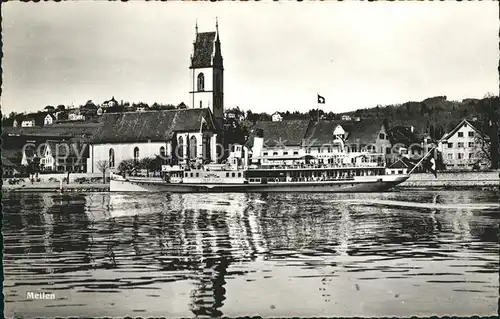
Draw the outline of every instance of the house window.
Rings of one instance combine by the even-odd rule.
[[[229,177],[229,173],[226,173],[226,177]]]
[[[473,159],[474,157],[474,153],[469,153],[469,159]]]
[[[186,177],[188,177],[188,173],[186,171],[185,176]]]
[[[191,136],[189,146],[189,152],[190,158],[196,158],[197,156],[197,140],[195,136]]]
[[[110,168],[114,168],[115,166],[115,155],[114,150],[112,147],[109,151],[109,166]]]
[[[202,108],[203,108],[202,102],[200,99],[199,103],[199,107]]]
[[[233,174],[230,176],[235,177],[235,173],[231,173]]]
[[[197,79],[197,90],[200,91],[204,91],[204,75],[203,73],[199,73]]]
[[[242,174],[239,172],[238,175],[238,177],[241,177]]]
[[[268,154],[268,152],[263,152],[263,156],[267,156]]]
[[[447,154],[448,160],[453,160],[453,154],[452,153],[449,153]]]
[[[463,132],[458,132],[458,137],[462,138],[464,136]]]
[[[391,149],[392,148],[388,147],[386,149],[386,154],[391,154]]]
[[[464,148],[464,143],[462,142],[458,142],[458,148]]]
[[[288,152],[284,151],[286,152],[283,152],[283,155],[288,155]]]
[[[139,149],[140,148],[136,147],[135,146],[133,154],[134,158],[134,160],[136,163],[139,159]]]
[[[474,146],[474,142],[469,142],[468,145],[469,148],[473,148]]]
[[[298,155],[300,153],[298,151],[294,151],[293,154],[294,155]]]
[[[385,139],[385,134],[384,133],[380,133],[379,136],[380,139]]]
[[[449,148],[453,148],[453,143],[447,143],[447,147]]]
[[[273,152],[273,155],[278,155],[278,152]]]
[[[184,140],[182,136],[180,136],[178,140],[178,155],[180,159],[181,157],[181,160],[184,156]]]
[[[464,158],[464,154],[462,153],[458,153],[458,159],[463,159]]]
[[[468,133],[468,137],[474,137],[474,131],[469,131]]]
[[[166,147],[162,146],[160,148],[160,156],[163,160],[166,156],[166,153],[165,148]]]

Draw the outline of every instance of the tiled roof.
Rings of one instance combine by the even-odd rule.
[[[332,144],[336,139],[333,134],[333,132],[338,125],[342,125],[338,121],[328,121],[324,120],[326,121],[321,121],[312,123],[307,131],[305,139],[306,139],[305,143],[309,146],[316,146],[328,144]],[[343,129],[347,131],[347,130],[342,124]]]
[[[382,120],[376,120],[367,119],[357,122],[353,122],[352,128],[348,131],[349,133],[347,140],[348,144],[354,143],[364,145],[374,143],[376,142],[377,138],[384,121]]]
[[[471,124],[468,120],[465,119],[461,121],[451,132],[444,134],[440,141],[444,141],[448,139],[452,136],[465,124],[469,125],[473,130],[482,136],[486,136],[484,137],[489,138],[488,136]]]
[[[413,168],[415,164],[413,163],[408,159],[404,157],[394,162],[391,166],[390,164],[389,168]]]
[[[310,124],[310,120],[287,120],[283,121],[274,122],[270,121],[261,121],[256,123],[255,129],[261,129],[263,133],[264,142],[267,147],[274,147],[282,145],[285,146],[298,146],[302,144]]]
[[[197,68],[210,67],[212,64],[212,58],[215,50],[214,43],[216,39],[216,32],[206,32],[202,33],[197,33],[195,42],[194,47],[194,52],[192,58],[192,63],[191,68]]]
[[[410,128],[409,128],[405,126],[395,126],[390,129],[389,134],[391,141],[392,144],[399,144],[410,145],[414,143],[419,143],[420,141],[416,134],[412,133]]]
[[[125,143],[155,141],[165,141],[171,139],[175,132],[199,132],[201,123],[203,117],[211,130],[216,130],[212,114],[208,109],[184,109],[182,110],[169,110],[121,113],[107,113],[103,115],[103,125],[94,137],[91,143],[95,144],[112,143]]]

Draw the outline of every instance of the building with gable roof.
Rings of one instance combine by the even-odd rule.
[[[489,137],[478,129],[470,122],[464,118],[451,132],[445,134],[438,142],[438,150],[442,153],[443,163],[447,170],[457,170],[472,169],[475,167],[488,167],[490,164],[487,159],[481,156],[483,149],[483,143],[487,143],[489,141]]]
[[[87,145],[79,142],[48,140],[43,144],[41,145],[40,154],[40,169],[44,171],[65,172],[86,172],[86,163],[88,156],[88,150]]]

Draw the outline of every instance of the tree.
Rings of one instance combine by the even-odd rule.
[[[141,169],[146,169],[147,177],[149,177],[149,172],[152,171],[154,172],[156,169],[157,161],[155,157],[147,157],[142,159],[141,159],[138,165],[138,167],[143,168]]]
[[[58,105],[56,109],[58,110],[56,111],[64,111],[66,109],[65,105],[59,104],[61,105]]]
[[[124,159],[118,166],[118,171],[122,173],[129,174],[135,169],[136,169],[137,166],[134,160],[132,159]]]
[[[479,129],[485,133],[489,137],[489,141],[484,141],[484,143],[489,149],[489,158],[491,161],[491,169],[498,169],[500,156],[499,151],[499,129],[500,107],[500,102],[499,97],[491,94],[487,94],[484,99],[480,100],[475,106],[476,111],[478,114],[478,122],[480,126]]]
[[[49,112],[54,111],[55,109],[55,107],[50,105],[48,105],[43,109]]]
[[[84,106],[83,107],[83,108],[90,109],[97,109],[97,107],[92,100],[88,100]]]
[[[106,172],[109,167],[109,161],[105,160],[101,160],[97,162],[97,169],[101,172],[103,173],[103,184],[106,183]]]

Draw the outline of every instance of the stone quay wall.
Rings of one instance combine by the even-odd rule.
[[[433,174],[427,173],[418,173],[412,174],[408,180],[397,186],[401,187],[448,187],[452,188],[457,187],[500,187],[500,178],[499,176],[500,170],[495,171],[465,172],[447,172],[445,171],[437,173],[437,179]]]

